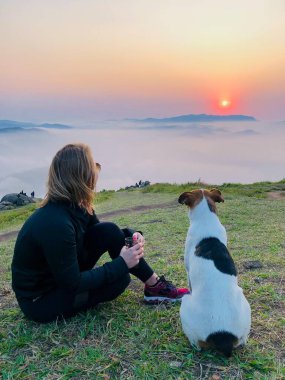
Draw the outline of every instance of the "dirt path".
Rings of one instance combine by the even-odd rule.
[[[17,236],[17,235],[19,231],[17,230],[13,231],[11,231],[4,233],[0,234],[0,242],[1,242],[12,239]]]
[[[267,194],[269,199],[276,200],[285,199],[285,191],[274,191],[272,192],[268,192]]]
[[[119,216],[132,212],[148,210],[160,208],[162,209],[167,208],[177,207],[178,203],[175,201],[171,201],[169,202],[158,204],[146,205],[136,206],[125,209],[121,209],[113,211],[101,213],[102,214],[98,214],[99,219],[102,220],[107,220],[112,217]],[[6,241],[15,238],[18,234],[19,230],[13,230],[15,231],[11,231],[0,234],[0,242]]]

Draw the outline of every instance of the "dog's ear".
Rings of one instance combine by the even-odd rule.
[[[215,189],[211,189],[209,193],[210,196],[213,201],[216,202],[221,203],[219,202],[224,202],[224,199],[220,191],[219,190],[214,188]]]
[[[186,192],[182,193],[179,197],[178,202],[181,204],[185,204],[189,207],[192,208],[203,198],[201,190],[192,190],[194,191]]]
[[[178,201],[180,204],[186,204],[186,201],[188,197],[189,193],[190,192],[185,192],[183,193],[179,196]]]

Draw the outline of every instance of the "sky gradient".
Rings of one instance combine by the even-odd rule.
[[[13,119],[27,121],[53,121],[76,123],[88,123],[94,120],[131,117],[159,117],[189,113],[217,113],[248,114],[264,120],[285,120],[285,0],[241,0],[237,1],[213,0],[108,0],[100,1],[52,0],[48,2],[39,0],[5,0],[0,2],[0,119]],[[226,108],[219,105],[222,100],[228,101]]]

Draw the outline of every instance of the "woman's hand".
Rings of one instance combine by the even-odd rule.
[[[141,242],[142,244],[143,246],[145,241],[143,235],[141,233],[137,232],[136,231],[133,235],[133,240],[135,240],[137,242]]]
[[[144,255],[143,243],[140,242],[131,247],[129,248],[128,249],[125,245],[122,249],[120,253],[120,255],[124,260],[129,269],[130,269],[136,266],[139,262],[139,261]]]

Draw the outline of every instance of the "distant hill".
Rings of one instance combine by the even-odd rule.
[[[45,124],[41,124],[38,126],[42,128],[57,129],[69,129],[73,127],[61,124],[55,123],[56,124],[43,123]]]
[[[257,121],[254,117],[245,115],[219,115],[197,114],[187,114],[189,115],[184,115],[165,118],[157,118],[135,119],[127,119],[127,120],[131,121],[151,123],[160,122],[212,122],[235,121]]]
[[[29,131],[34,130],[32,131],[40,132],[40,129],[36,128],[28,128],[14,127],[1,127],[0,125],[0,133],[14,133],[16,132],[23,133],[21,132],[26,133],[24,132]]]
[[[38,124],[27,122],[23,122],[7,120],[0,120],[0,132],[16,132],[28,130],[32,130],[34,129],[39,130],[39,128],[52,129],[67,129],[72,128],[72,127],[65,125],[56,123],[54,124],[45,123],[43,124]]]

